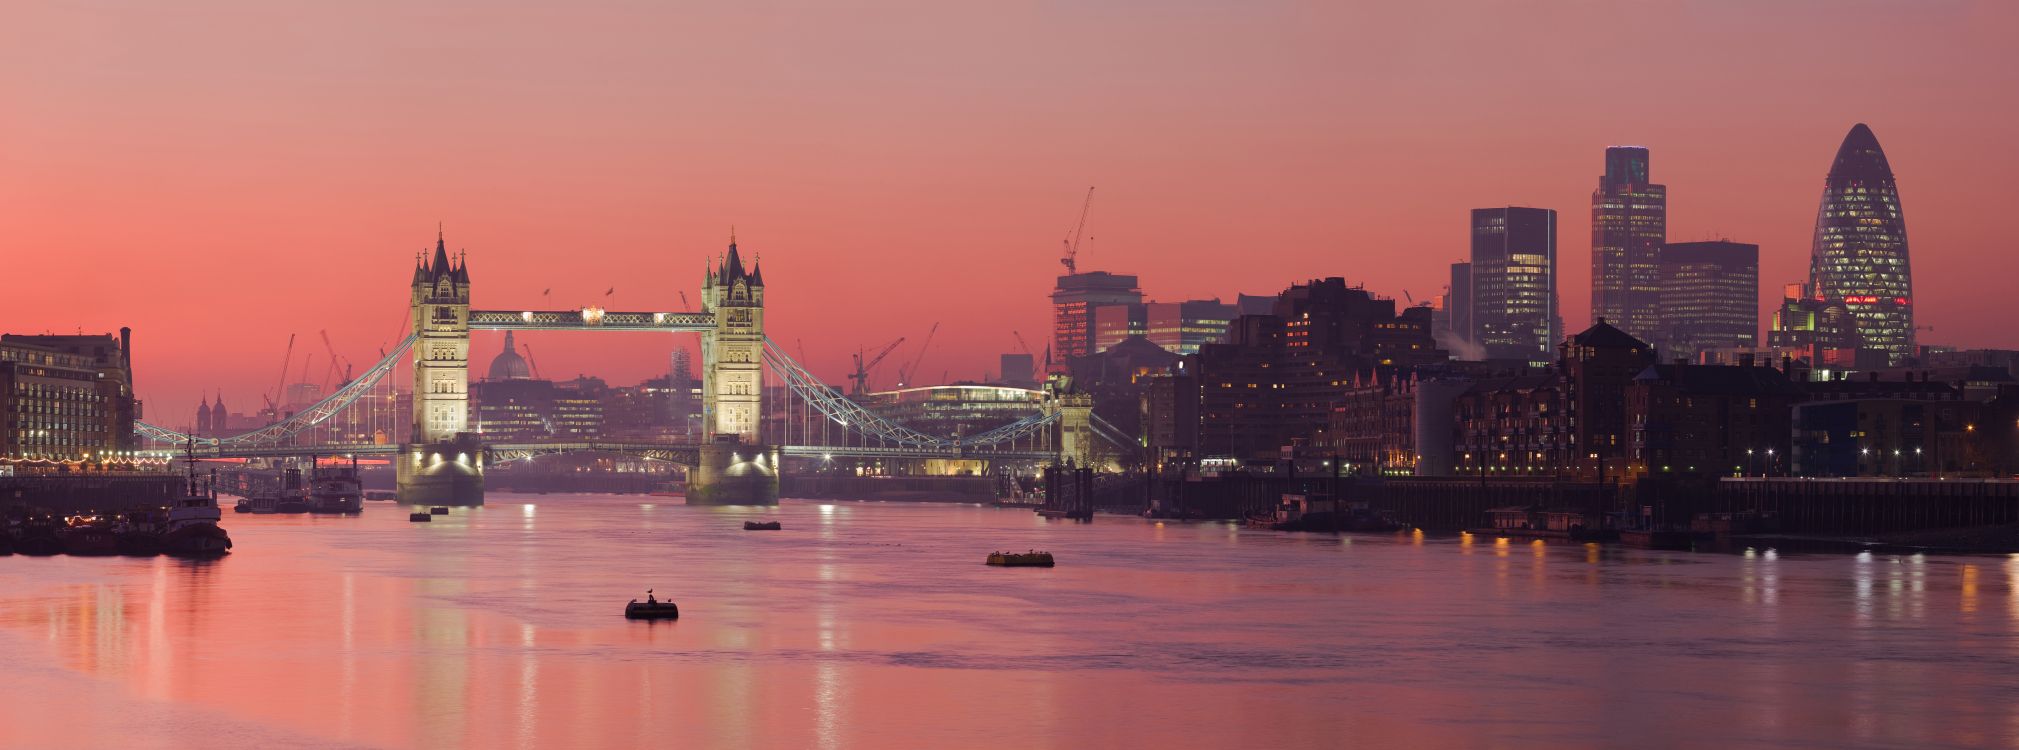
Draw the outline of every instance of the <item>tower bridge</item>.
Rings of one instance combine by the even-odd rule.
[[[703,275],[700,311],[509,310],[473,308],[471,274],[464,255],[451,256],[440,236],[431,258],[415,258],[409,297],[411,334],[357,378],[323,400],[273,424],[225,438],[194,436],[142,422],[136,429],[145,440],[182,446],[202,457],[272,457],[313,455],[384,455],[394,464],[401,499],[414,503],[480,505],[487,463],[575,451],[614,452],[687,465],[689,504],[775,504],[785,457],[952,458],[1004,461],[1093,463],[1097,440],[1130,447],[1135,443],[1092,414],[1091,401],[1082,394],[1049,392],[1031,415],[980,434],[952,437],[925,434],[883,418],[820,381],[765,336],[765,287],[761,267],[745,266],[733,237],[723,257]],[[491,444],[469,426],[470,332],[477,331],[651,331],[700,334],[701,342],[701,433],[696,440],[679,442],[567,441]],[[397,441],[327,443],[313,439],[318,430],[377,386],[404,361],[411,366],[412,428]],[[783,386],[781,435],[766,435],[766,372]]]

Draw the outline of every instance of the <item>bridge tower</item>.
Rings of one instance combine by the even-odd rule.
[[[762,439],[763,412],[764,284],[759,263],[746,272],[733,236],[723,261],[705,275],[702,311],[712,313],[712,328],[702,331],[703,385],[702,419],[703,437],[698,464],[689,475],[687,503],[711,505],[775,504],[778,499],[780,452]]]
[[[440,235],[431,261],[417,260],[412,282],[410,302],[412,329],[416,337],[412,348],[413,396],[412,430],[395,464],[399,498],[409,504],[482,506],[483,502],[483,449],[476,436],[468,431],[468,365],[470,346],[470,278],[463,258],[452,264]]]
[[[1091,467],[1095,462],[1094,447],[1095,435],[1092,428],[1093,396],[1075,387],[1072,376],[1055,376],[1046,388],[1045,408],[1058,414],[1058,462],[1077,467]]]

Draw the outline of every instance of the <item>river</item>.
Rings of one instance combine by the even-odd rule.
[[[604,495],[492,495],[489,505],[414,525],[396,505],[370,502],[362,517],[225,515],[237,552],[212,563],[158,558],[0,558],[0,747],[265,747],[514,748],[559,747],[991,748],[1194,747],[1988,747],[2019,746],[2019,558],[1678,553],[1425,535],[1304,535],[1104,516],[1089,524],[1041,520],[1029,512],[962,505],[788,502],[777,508],[687,508],[675,498]],[[682,607],[678,622],[627,622],[620,610],[649,587]],[[1052,550],[1056,569],[989,569],[982,559],[993,550]],[[742,520],[781,520],[782,532],[743,532]]]

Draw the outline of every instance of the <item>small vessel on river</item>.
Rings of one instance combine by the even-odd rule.
[[[312,469],[307,499],[308,511],[312,513],[329,514],[356,514],[362,511],[363,492],[361,477],[354,457],[349,466],[319,467]]]
[[[760,522],[752,521],[746,521],[743,525],[744,530],[748,531],[771,530],[782,530],[782,524],[777,521]]]
[[[625,610],[625,618],[632,619],[656,620],[661,619],[678,619],[679,613],[677,605],[671,601],[660,601],[653,595],[652,590],[648,589],[648,599],[644,602],[640,602],[634,599],[627,603]]]
[[[991,566],[1014,567],[1054,567],[1055,563],[1053,555],[1048,552],[1028,551],[1024,553],[1006,553],[998,551],[990,554],[986,563]]]

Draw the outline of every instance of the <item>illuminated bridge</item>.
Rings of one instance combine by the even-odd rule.
[[[820,381],[765,336],[764,282],[760,267],[745,268],[733,239],[720,263],[704,276],[701,311],[612,312],[595,307],[565,311],[473,309],[465,258],[451,259],[439,237],[432,261],[416,260],[410,297],[411,333],[352,381],[319,402],[273,424],[234,436],[202,438],[142,422],[136,430],[160,449],[188,450],[199,457],[386,456],[395,467],[402,499],[427,504],[482,504],[485,465],[549,454],[592,451],[630,455],[688,466],[690,504],[775,503],[784,458],[972,459],[1003,462],[1094,463],[1098,444],[1131,449],[1136,443],[1093,414],[1089,395],[1047,390],[1029,415],[985,432],[955,437],[926,434],[882,417]],[[691,442],[588,441],[490,444],[469,428],[468,366],[471,330],[540,331],[652,331],[701,334],[702,436]],[[405,362],[412,371],[411,433],[398,443],[358,440],[355,431],[337,430]],[[768,422],[777,434],[763,434]]]

